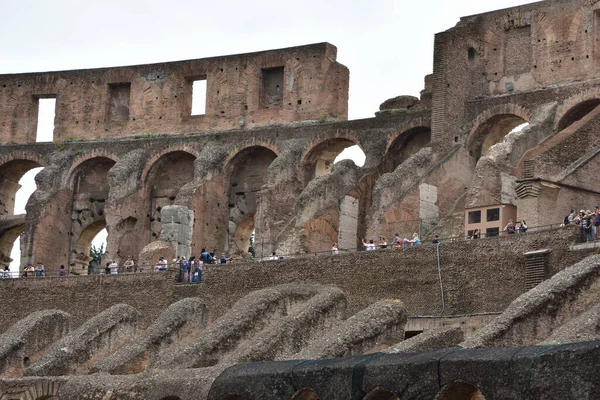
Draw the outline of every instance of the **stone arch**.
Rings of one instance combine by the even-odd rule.
[[[19,387],[6,392],[0,392],[0,400],[54,400],[58,398],[57,394],[60,388],[60,382],[44,381],[40,380],[33,385],[25,388]]]
[[[11,255],[12,250],[14,245],[16,241],[21,235],[25,230],[26,226],[23,218],[23,223],[19,223],[3,231],[0,236],[0,264],[10,264],[12,260]]]
[[[489,109],[480,114],[475,120],[474,125],[469,134],[467,140],[467,147],[471,154],[477,159],[484,155],[491,146],[501,141],[505,135],[512,131],[516,127],[524,123],[530,123],[533,115],[529,110],[521,106],[513,104],[507,104]]]
[[[20,187],[19,181],[29,170],[45,166],[45,163],[37,157],[30,157],[24,154],[20,156],[5,160],[0,166],[0,215],[13,215],[15,206],[15,196]]]
[[[376,387],[363,398],[363,400],[399,400],[399,397],[389,390],[381,387]]]
[[[317,393],[313,389],[309,388],[303,388],[299,390],[291,397],[291,400],[318,400],[320,399]]]
[[[245,397],[244,397],[239,394],[235,393],[230,393],[232,394],[228,394],[223,397],[223,400],[246,400]]]
[[[67,173],[67,181],[72,182],[73,178],[73,174],[83,165],[94,159],[105,159],[112,160],[113,164],[115,164],[119,161],[119,157],[114,154],[100,151],[94,151],[94,152],[87,154],[80,155],[73,160],[72,164]]]
[[[148,175],[151,170],[159,160],[170,153],[174,153],[179,152],[187,153],[191,155],[195,158],[199,158],[199,153],[193,145],[187,144],[181,144],[183,145],[171,146],[167,147],[156,153],[152,155],[148,161],[145,165],[141,175],[141,181],[146,182],[148,178]]]
[[[159,153],[153,157],[153,161],[143,179],[146,200],[148,203],[148,210],[147,214],[150,224],[150,242],[159,238],[162,227],[160,216],[161,209],[166,206],[173,205],[181,188],[193,180],[195,172],[194,164],[197,156],[192,152],[175,148],[170,148]]]
[[[358,139],[350,135],[330,138],[323,140],[314,141],[303,154],[301,163],[303,167],[305,176],[307,182],[319,176],[327,174],[331,169],[334,163],[335,158],[345,149],[352,146],[357,145],[364,151]]]
[[[259,197],[258,193],[267,182],[268,176],[268,170],[273,161],[277,158],[277,154],[269,148],[261,146],[251,146],[243,149],[227,162],[225,172],[225,184],[229,210],[228,223],[228,249],[244,254],[247,249],[239,249],[235,241],[239,227],[243,228],[246,236],[246,227],[255,225],[254,217],[258,208]],[[268,240],[270,238],[262,238]]]
[[[382,173],[388,173],[393,171],[411,156],[415,154],[422,148],[427,146],[431,140],[431,127],[426,125],[413,124],[410,128],[402,131],[388,140],[388,144],[386,150],[386,154],[382,166]]]
[[[258,148],[264,148],[269,150],[275,154],[278,157],[280,154],[279,148],[270,143],[261,141],[253,141],[252,143],[239,147],[234,148],[225,159],[224,164],[226,170],[232,168],[232,165],[236,163],[236,161],[248,151]]]
[[[483,393],[474,385],[470,383],[463,381],[458,380],[447,385],[436,395],[435,400],[485,400]]]
[[[587,0],[584,4],[573,16],[570,23],[568,33],[568,38],[569,42],[577,42],[582,32],[582,27],[593,26],[593,18],[594,10],[599,9],[600,5],[598,0]]]
[[[310,221],[305,225],[306,247],[308,252],[325,252],[331,250],[332,244],[338,242],[338,233],[336,228],[328,221],[324,219],[315,219]]]
[[[106,199],[108,195],[108,180],[107,178],[108,172],[116,163],[115,159],[102,155],[98,155],[98,156],[87,158],[78,163],[71,168],[68,180],[68,184],[70,189],[78,192],[78,186],[82,184],[83,180],[85,188],[81,188],[88,191],[92,190],[97,193],[103,192],[103,199]]]
[[[554,131],[559,132],[582,118],[590,112],[597,106],[600,105],[600,88],[593,88],[577,94],[568,98],[557,108],[554,126]]]
[[[85,227],[74,241],[74,245],[71,246],[71,250],[69,256],[69,264],[70,272],[75,274],[86,275],[88,266],[91,259],[89,255],[92,241],[96,236],[100,232],[107,227],[105,219],[101,219],[91,223]]]

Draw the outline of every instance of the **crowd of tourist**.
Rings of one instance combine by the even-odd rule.
[[[600,207],[596,205],[594,211],[581,209],[578,213],[573,209],[571,209],[569,214],[564,218],[563,225],[573,225],[580,226],[583,230],[586,236],[587,241],[593,241],[600,240]]]
[[[219,258],[216,251],[208,252],[204,247],[198,257],[192,256],[188,259],[182,255],[173,259],[170,264],[164,256],[160,256],[156,263],[152,266],[137,266],[133,256],[129,256],[120,270],[119,264],[113,260],[106,263],[105,267],[100,274],[115,275],[120,272],[125,273],[142,272],[147,269],[159,272],[168,270],[169,266],[179,272],[179,281],[184,282],[201,282],[204,269],[207,265],[232,263],[239,260],[234,257],[228,257],[223,252]],[[594,211],[584,210],[577,212],[573,209],[564,218],[562,226],[573,225],[580,226],[583,230],[588,241],[600,240],[600,209],[597,205]],[[362,239],[362,245],[367,252],[379,249],[423,246],[419,233],[414,233],[411,239],[400,237],[399,233],[395,233],[392,240],[389,244],[384,237],[379,237],[378,241]],[[46,269],[42,261],[38,261],[35,266],[31,262],[27,263],[20,276],[24,278],[33,277],[46,277]],[[508,235],[527,233],[528,228],[526,221],[521,219],[516,225],[511,218],[503,230]],[[0,274],[0,278],[12,278],[9,265],[5,265]],[[479,239],[483,236],[479,229],[475,229],[467,238],[473,240]],[[333,243],[331,250],[332,255],[340,254],[338,243]],[[64,265],[60,265],[58,276],[68,276]],[[266,259],[273,261],[283,259],[274,252]],[[433,246],[438,246],[441,242],[437,233],[431,242]],[[254,259],[255,254],[251,245],[249,251]]]

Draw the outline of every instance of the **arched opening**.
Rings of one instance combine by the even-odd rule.
[[[252,250],[250,248],[253,241],[254,236],[255,232],[255,228],[254,213],[246,216],[238,226],[236,227],[233,240],[233,252],[237,254],[241,254],[252,253]]]
[[[291,399],[292,400],[319,400],[319,396],[317,394],[313,389],[309,388],[303,388],[301,389],[295,393]]]
[[[314,253],[331,251],[332,244],[338,242],[338,232],[334,226],[326,220],[322,219],[317,219],[308,222],[305,228],[306,242],[306,247],[309,252]]]
[[[38,162],[30,160],[14,160],[0,166],[0,216],[21,215],[24,223],[26,212],[26,206],[29,199],[37,187],[35,181],[35,177],[43,168]],[[2,237],[1,249],[2,253],[2,263],[8,264],[11,272],[16,276],[21,267],[21,243],[20,236],[24,229],[24,224],[21,228],[13,229],[5,233]]]
[[[561,131],[565,129],[574,123],[580,120],[588,114],[595,108],[600,104],[600,99],[591,99],[580,103],[570,109],[567,113],[563,115],[559,122],[557,127],[557,131]]]
[[[470,61],[474,61],[476,57],[476,50],[472,47],[471,46],[468,50],[468,60]]]
[[[462,381],[458,381],[450,384],[445,387],[435,398],[435,400],[485,400],[483,393],[475,386],[469,383]]]
[[[90,264],[93,259],[90,253],[93,240],[100,234],[100,232],[106,229],[106,223],[104,219],[97,221],[93,222],[83,229],[78,238],[75,246],[71,251],[69,263],[71,273],[79,275],[84,275],[90,273],[98,273],[100,265],[91,265]]]
[[[278,157],[273,151],[265,147],[259,146],[253,146],[240,151],[229,163],[226,171],[229,181],[228,189],[229,223],[228,229],[229,237],[228,245],[230,254],[248,255],[249,240],[255,225],[254,218],[259,200],[258,193],[267,182],[269,165]]]
[[[476,162],[487,154],[489,149],[494,145],[503,141],[505,136],[510,133],[520,131],[530,124],[519,116],[512,114],[500,114],[490,118],[479,126],[476,132],[474,132],[469,140],[469,149]]]
[[[363,400],[399,400],[399,397],[397,396],[392,392],[388,390],[383,388],[377,387],[366,395]]]
[[[150,221],[150,241],[158,240],[162,227],[160,216],[161,209],[166,206],[173,205],[177,195],[184,185],[193,180],[194,174],[194,162],[196,158],[194,155],[183,151],[173,151],[162,156],[153,164],[149,171],[147,178],[147,187],[149,191],[150,202],[150,208],[147,216]]]
[[[352,160],[357,166],[363,166],[366,157],[362,149],[352,140],[344,138],[332,138],[321,142],[311,149],[305,157],[303,162],[304,166],[305,177],[307,182],[315,178],[329,173],[332,169],[333,165],[343,160],[348,159]]]
[[[244,397],[238,394],[234,393],[235,394],[229,394],[224,397],[223,400],[246,400]]]
[[[396,168],[413,155],[417,153],[422,148],[426,146],[431,140],[431,129],[428,127],[415,127],[401,134],[389,147],[383,164],[383,173],[393,172]]]
[[[91,272],[98,272],[98,261],[89,253],[93,242],[96,248],[103,244],[103,250],[106,250],[106,223],[104,209],[109,193],[108,172],[115,165],[115,161],[106,157],[96,157],[85,161],[76,168],[72,175],[71,187],[73,188],[73,209],[71,219],[71,240],[69,258],[69,272],[78,275],[85,275]],[[91,260],[95,261],[90,267]]]

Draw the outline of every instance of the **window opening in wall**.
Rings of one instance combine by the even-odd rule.
[[[206,113],[207,82],[205,79],[192,80],[192,102],[191,115],[205,115]]]
[[[108,233],[106,228],[104,228],[93,238],[91,242],[90,253],[89,255],[91,259],[88,268],[88,274],[100,273],[102,268],[101,261],[103,256],[106,251]]]
[[[283,103],[283,90],[284,66],[272,68],[264,69],[261,70],[262,85],[261,92],[261,108],[267,108],[282,107]]]
[[[353,161],[357,166],[362,167],[365,162],[366,156],[363,150],[358,145],[354,145],[346,148],[335,158],[333,164],[335,164],[343,160],[349,159]]]
[[[109,96],[108,119],[110,121],[128,121],[130,116],[130,105],[131,83],[119,83],[117,84],[109,84]]]
[[[486,220],[487,222],[498,221],[500,220],[500,210],[499,208],[495,208],[493,209],[488,209],[487,212]]]
[[[472,211],[468,213],[468,222],[469,224],[473,224],[480,223],[481,221],[481,211],[479,210],[477,211]]]
[[[38,98],[38,118],[37,125],[36,142],[53,142],[56,101],[56,98]]]
[[[487,228],[486,231],[486,237],[494,237],[499,236],[499,228],[497,227],[495,228]]]
[[[35,181],[35,177],[44,167],[38,167],[30,170],[23,175],[19,181],[20,189],[15,193],[14,215],[26,214],[26,205],[29,199],[37,187]],[[20,236],[14,243],[10,256],[13,260],[10,264],[10,271],[14,276],[18,276],[18,272],[20,267],[21,250],[20,243]]]
[[[468,50],[468,57],[469,61],[473,61],[474,60],[476,56],[476,52],[474,48],[472,47],[471,46]]]
[[[405,331],[404,336],[404,340],[406,340],[416,336],[424,332],[422,331],[424,330],[415,330],[413,331]]]

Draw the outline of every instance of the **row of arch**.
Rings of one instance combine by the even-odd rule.
[[[473,384],[463,381],[455,381],[443,387],[435,397],[434,400],[485,400],[483,393]],[[363,397],[363,400],[399,400],[400,398],[394,392],[383,387],[377,387]],[[310,388],[305,387],[299,390],[292,396],[290,400],[319,400],[320,398],[317,392]],[[222,400],[246,400],[242,395],[233,393],[225,396]],[[161,400],[174,400],[178,399],[177,397],[162,398]]]
[[[76,158],[66,175],[66,188],[72,191],[73,215],[69,261],[70,267],[82,273],[89,260],[88,254],[92,239],[102,230],[107,227],[104,209],[109,192],[108,175],[110,170],[119,160],[118,155],[100,152]],[[248,241],[255,225],[253,220],[256,212],[257,194],[267,182],[268,168],[279,155],[279,151],[275,146],[256,143],[230,154],[225,161],[224,174],[227,178],[227,196],[229,203],[229,227],[232,232],[229,246],[242,252],[248,250]],[[149,190],[144,196],[149,200],[147,214],[150,221],[150,241],[157,239],[160,232],[160,209],[166,205],[173,204],[181,188],[194,179],[194,164],[199,154],[190,146],[163,149],[148,160],[140,175],[141,186]],[[302,161],[305,183],[328,172],[341,151],[358,143],[358,138],[339,137],[324,140],[315,144],[303,154]],[[7,161],[0,165],[0,181],[4,189],[1,195],[5,200],[1,202],[5,207],[1,215],[11,215],[14,208],[14,195],[18,188],[17,181],[30,169],[45,166],[45,161],[38,156],[20,154],[18,158]],[[405,144],[413,139],[412,132],[398,134],[397,141]],[[398,165],[397,157],[389,156],[385,159],[391,163],[390,169]],[[430,132],[424,126],[419,132]],[[407,158],[406,152],[400,156]]]
[[[259,192],[267,182],[269,165],[280,155],[278,147],[268,143],[254,143],[250,146],[231,152],[225,161],[225,174],[228,178],[226,184],[229,206],[228,247],[241,251],[245,251],[255,226],[254,221]],[[80,211],[85,215],[85,223],[77,227],[71,238],[70,265],[82,266],[87,262],[90,240],[106,226],[103,207],[108,197],[108,172],[119,160],[118,155],[98,152],[75,159],[66,176],[66,185],[73,193],[73,205],[80,205],[87,202]],[[183,186],[194,179],[194,165],[199,155],[193,146],[168,147],[154,155],[145,163],[140,179],[149,191],[145,196],[149,199],[147,215],[150,220],[150,241],[155,240],[160,232],[160,209],[166,205],[172,204]],[[488,110],[477,117],[467,138],[467,146],[476,160],[515,127],[533,121],[532,111],[520,106],[508,104]],[[301,156],[301,172],[304,186],[311,180],[328,173],[340,152],[351,146],[361,146],[360,140],[352,134],[319,141],[310,145]],[[388,138],[385,156],[378,169],[379,174],[390,172],[431,140],[431,132],[428,126],[415,124]],[[14,198],[20,176],[32,168],[45,167],[46,161],[36,154],[21,153],[0,164],[0,215],[11,215],[14,208]],[[563,130],[582,118],[600,104],[600,92],[595,89],[570,97],[556,111],[555,131]]]

